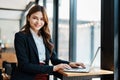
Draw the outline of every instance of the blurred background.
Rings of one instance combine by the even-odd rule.
[[[76,9],[76,25],[71,26],[74,27],[76,27],[76,31],[69,31],[70,29],[70,8],[70,0],[59,0],[58,8],[58,34],[57,32],[58,40],[58,44],[57,42],[58,50],[58,56],[63,59],[68,60],[69,58],[69,47],[71,47],[73,46],[69,46],[69,42],[70,36],[71,33],[75,33],[76,39],[74,40],[76,44],[76,53],[72,53],[77,55],[76,60],[77,61],[79,61],[89,63],[88,61],[90,61],[94,55],[95,52],[100,45],[100,32],[101,10],[101,1],[99,0],[77,0]],[[24,25],[25,21],[25,17],[27,12],[31,6],[35,5],[35,2],[37,2],[37,0],[0,0],[0,48],[1,52],[5,52],[14,51],[14,34],[19,31],[20,28]],[[53,32],[54,29],[53,20],[55,16],[54,15],[55,12],[53,11],[54,7],[53,3],[55,2],[52,0],[39,0],[38,3],[39,4],[45,6],[48,14],[49,20],[50,20],[49,23],[51,31],[51,35],[55,36],[55,34]],[[97,61],[100,61],[98,58]],[[98,63],[97,65],[99,65]]]
[[[102,13],[102,9],[105,12],[107,12],[105,6],[100,6],[104,4],[103,1],[104,0],[0,0],[0,53],[6,52],[7,53],[11,53],[11,52],[15,53],[14,46],[14,37],[15,33],[19,31],[23,26],[25,23],[25,17],[28,11],[33,5],[38,4],[43,6],[46,7],[47,15],[48,13],[49,22],[49,26],[51,33],[52,37],[51,37],[54,43],[57,54],[60,59],[72,61],[83,62],[86,64],[89,64],[91,60],[92,60],[94,56],[96,51],[97,51],[98,47],[101,47],[101,31],[101,25],[105,26],[104,25],[104,24],[101,24],[101,22],[104,23],[104,22],[101,21],[101,16],[102,14],[103,16],[107,15],[104,13],[104,15]],[[100,68],[101,66],[101,49],[100,49],[95,59],[93,66],[98,67]],[[104,20],[108,20],[109,22],[109,18],[105,18],[107,19],[102,19],[105,23],[106,25],[107,23],[109,24],[110,23]],[[100,78],[94,78],[91,80],[100,80]]]

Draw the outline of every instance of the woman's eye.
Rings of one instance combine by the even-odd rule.
[[[33,19],[38,19],[35,17],[33,17]]]
[[[44,21],[44,19],[43,18],[39,19]]]

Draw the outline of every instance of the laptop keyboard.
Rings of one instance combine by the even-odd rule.
[[[90,68],[88,65],[86,68],[74,68],[68,69],[64,69],[64,71],[69,72],[89,72]]]

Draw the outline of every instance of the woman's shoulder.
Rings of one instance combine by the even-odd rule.
[[[19,31],[14,34],[16,35],[26,35],[21,31]]]
[[[22,37],[23,36],[24,37],[28,34],[23,31],[18,31],[20,32],[16,32],[15,35],[16,36],[21,36]]]

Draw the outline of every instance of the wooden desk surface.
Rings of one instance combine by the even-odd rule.
[[[71,72],[65,72],[61,70],[58,72],[60,73],[64,76],[69,77],[75,76],[73,77],[78,76],[97,76],[104,75],[113,74],[113,71],[103,70],[101,70],[97,68],[92,68],[94,69],[90,69],[92,70],[88,73],[81,73],[75,72],[77,73]]]
[[[16,54],[14,53],[2,53],[1,56],[2,61],[6,61],[10,63],[17,63],[17,61]]]
[[[1,54],[0,63],[0,69],[2,69],[2,65],[3,61],[7,61],[9,63],[17,63],[17,61],[16,54],[14,53],[3,53]]]

